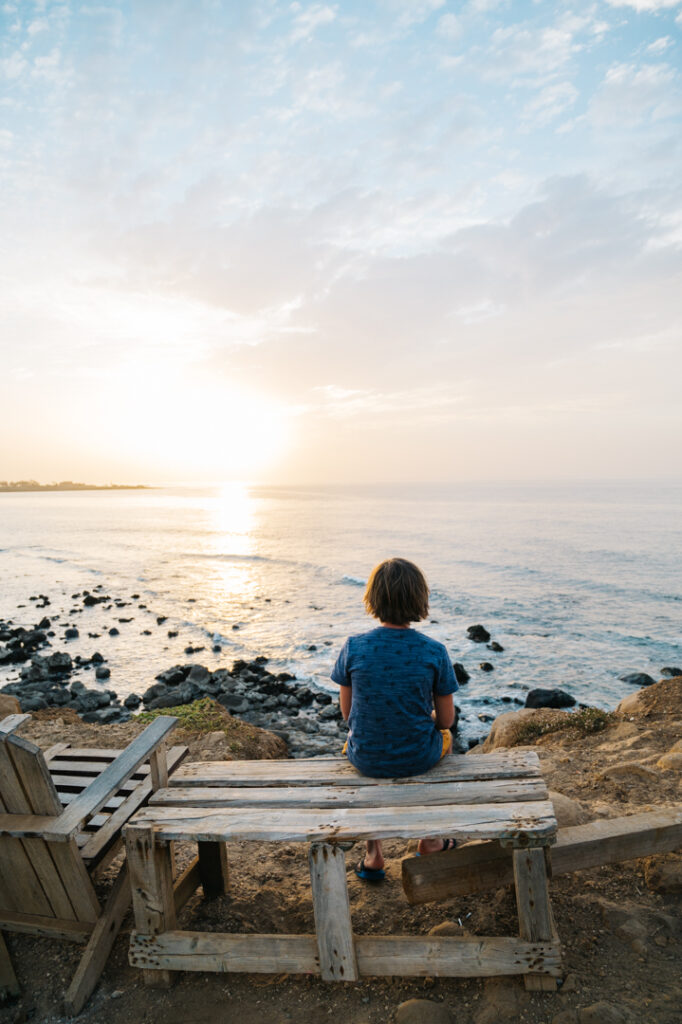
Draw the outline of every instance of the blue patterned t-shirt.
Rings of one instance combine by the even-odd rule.
[[[448,653],[444,645],[411,628],[401,629],[380,626],[364,634],[349,637],[344,644],[331,675],[333,682],[353,688],[347,754],[350,761],[362,774],[374,777],[403,777],[425,772],[439,761],[442,750],[442,737],[431,716],[434,695],[443,696],[454,693],[458,688]]]

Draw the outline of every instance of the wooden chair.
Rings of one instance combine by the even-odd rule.
[[[57,744],[44,754],[37,746],[14,733],[31,716],[14,713],[0,722],[0,996],[19,994],[19,987],[1,931],[5,930],[86,942],[85,950],[64,1001],[67,1014],[79,1013],[96,985],[132,898],[126,864],[121,868],[105,905],[101,907],[91,880],[121,849],[121,827],[155,790],[168,784],[168,775],[186,755],[187,747],[176,747],[166,751],[165,738],[178,720],[169,716],[158,717],[124,750],[72,750],[67,743]]]

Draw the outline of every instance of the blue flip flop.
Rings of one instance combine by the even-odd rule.
[[[374,869],[366,867],[364,863],[364,857],[355,866],[355,873],[357,877],[365,881],[376,883],[385,879],[385,873],[384,869]]]

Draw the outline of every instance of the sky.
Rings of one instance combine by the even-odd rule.
[[[369,0],[329,3],[264,0],[136,0],[132,2],[0,2],[0,479],[166,482],[249,480],[287,484],[483,480],[680,480],[682,468],[682,0],[501,0]]]

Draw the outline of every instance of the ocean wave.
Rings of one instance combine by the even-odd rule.
[[[362,586],[366,586],[366,580],[359,577],[351,576],[353,575],[344,574],[341,581],[353,585]]]

